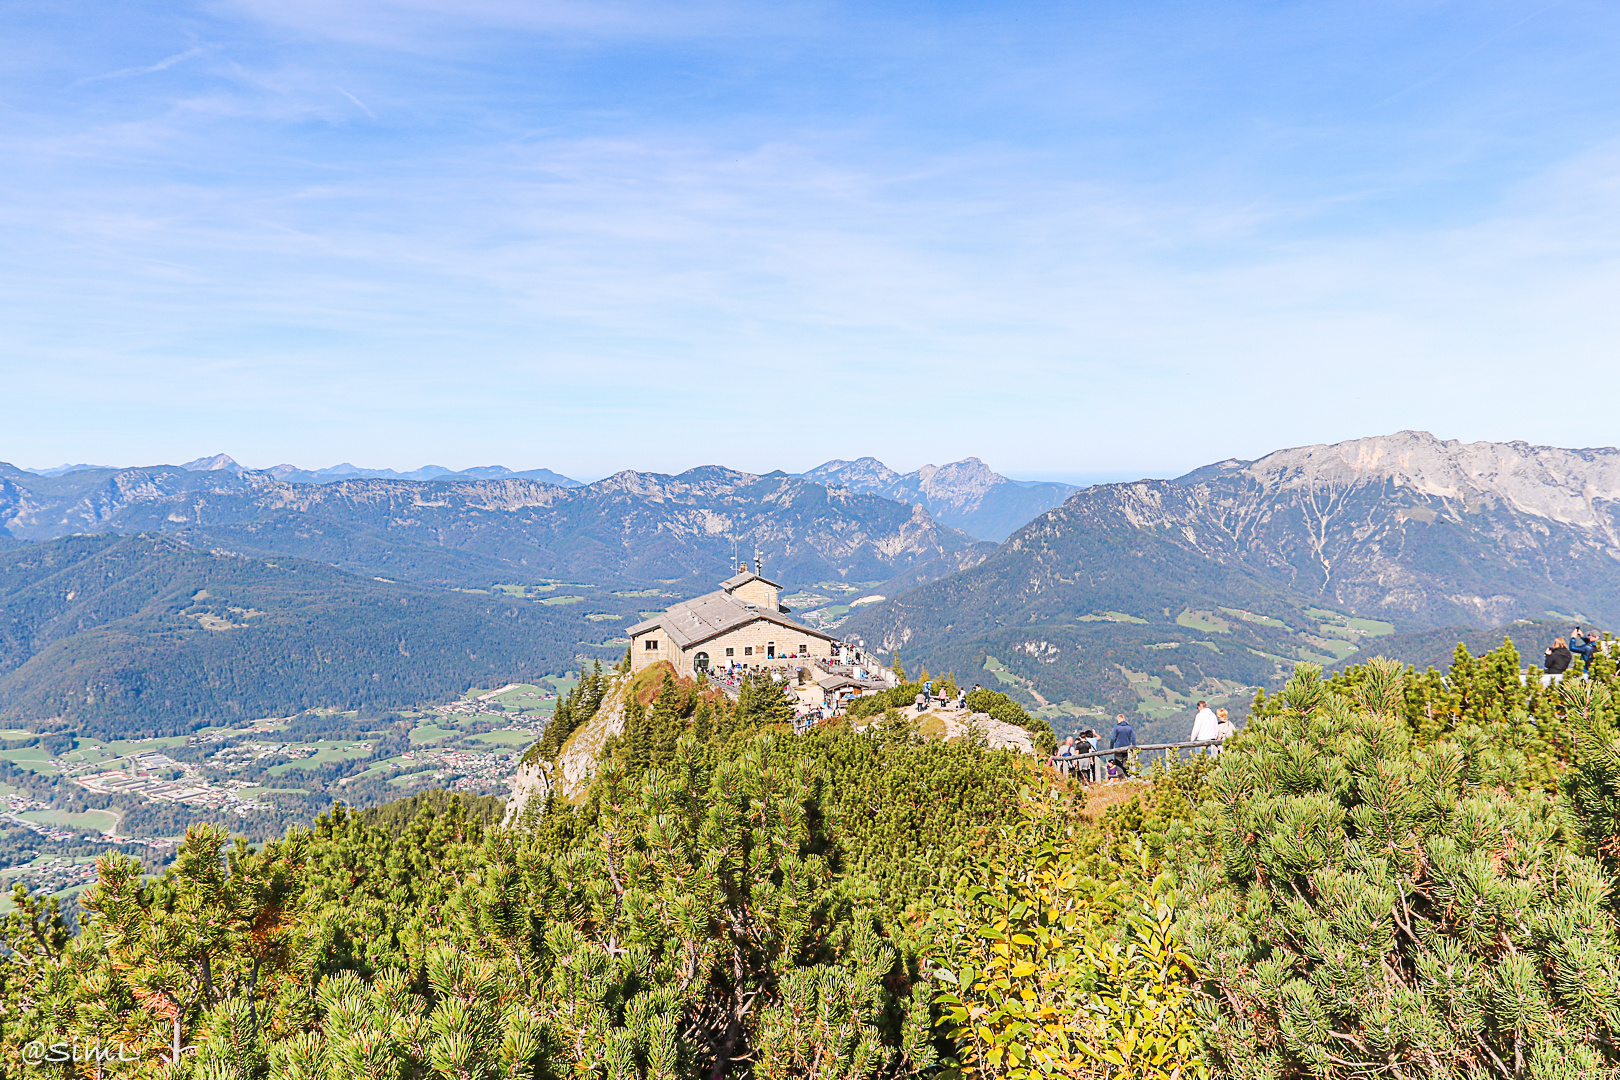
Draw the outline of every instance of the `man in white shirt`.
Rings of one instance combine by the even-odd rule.
[[[1198,709],[1189,739],[1195,742],[1213,740],[1217,738],[1218,718],[1205,701],[1198,701]],[[1194,752],[1203,752],[1209,748],[1199,748]]]

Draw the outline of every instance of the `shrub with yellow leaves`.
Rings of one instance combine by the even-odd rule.
[[[1190,1080],[1209,1076],[1193,1015],[1198,979],[1175,931],[1175,897],[1162,877],[1146,880],[1147,855],[1139,849],[1124,869],[1086,855],[1055,828],[1050,807],[1027,795],[1028,827],[1009,835],[1001,853],[981,864],[942,912],[954,931],[929,973],[937,984],[942,1028],[957,1050],[946,1075],[961,1080],[1043,1080],[1050,1077]],[[1100,874],[1086,872],[1092,866],[1109,867]]]

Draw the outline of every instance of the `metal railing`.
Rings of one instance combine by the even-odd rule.
[[[1085,760],[1135,753],[1139,754],[1150,751],[1174,751],[1177,758],[1181,756],[1180,751],[1184,749],[1220,746],[1223,740],[1216,739],[1162,744],[1140,744],[1130,747],[1095,750],[1065,756],[1054,754],[1049,757],[1049,763],[1056,769],[1066,764],[1072,767]],[[1076,768],[1075,775],[1080,775],[1081,771]],[[1086,772],[1099,771],[1087,768]]]

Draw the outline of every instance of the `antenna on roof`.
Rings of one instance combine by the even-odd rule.
[[[763,576],[763,569],[762,556],[759,548],[756,546],[754,561],[755,561],[755,573],[759,576]]]

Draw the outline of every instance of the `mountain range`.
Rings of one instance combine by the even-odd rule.
[[[1303,658],[1334,666],[1381,652],[1419,661],[1508,633],[1526,649],[1564,622],[1620,623],[1620,451],[1445,441],[1417,431],[1209,464],[1179,478],[1087,487],[1011,482],[975,458],[901,475],[872,458],[830,461],[802,475],[700,467],[676,475],[625,471],[588,485],[520,475],[348,478],[244,469],[223,454],[172,467],[70,469],[48,476],[0,464],[0,605],[14,622],[0,692],[16,718],[91,716],[87,687],[175,682],[177,672],[203,672],[221,648],[292,650],[297,625],[318,638],[321,625],[277,566],[317,567],[334,594],[488,597],[483,613],[439,620],[425,601],[371,609],[380,635],[407,642],[440,633],[445,681],[482,679],[500,618],[521,621],[535,648],[505,652],[514,671],[563,668],[620,651],[623,625],[708,588],[756,551],[824,627],[848,615],[841,633],[964,681],[992,681],[1041,709],[1061,731],[1133,709],[1151,734],[1201,696],[1240,708]],[[83,552],[84,533],[134,537],[158,554],[102,559],[98,589],[124,590],[148,606],[108,621],[65,609],[44,633],[29,630],[51,589],[29,568],[42,551]],[[196,634],[179,585],[258,565],[250,608],[276,617],[233,624],[225,639]],[[231,679],[203,679],[196,694],[140,695],[140,714],[172,724],[243,699]],[[377,656],[375,645],[327,645],[338,655]],[[301,689],[287,684],[283,702],[299,708]],[[454,656],[483,656],[456,676]]]
[[[248,470],[228,455],[222,453],[191,460],[179,466],[183,470],[208,472],[219,471],[234,473],[260,472],[282,481],[300,483],[326,483],[349,479],[373,478],[414,480],[519,478],[536,479],[566,487],[580,486],[580,482],[544,468],[516,472],[503,466],[485,466],[459,470],[433,465],[406,472],[384,469],[364,469],[349,463],[313,470],[304,470],[290,464],[283,464],[260,470]],[[49,478],[85,471],[124,471],[118,467],[85,464],[81,463],[36,470],[18,470]]]
[[[925,507],[936,520],[982,540],[1002,542],[1015,530],[1038,515],[1062,503],[1079,488],[1056,482],[1016,481],[997,474],[975,456],[942,466],[926,465],[911,473],[900,475],[871,456],[850,461],[831,460],[801,475],[817,482]]]
[[[767,554],[771,574],[792,583],[853,591],[903,576],[907,584],[954,571],[994,549],[933,520],[923,508],[779,473],[763,476],[709,466],[675,476],[629,471],[573,488],[528,478],[407,480],[370,478],[309,483],[222,466],[71,470],[50,478],[0,464],[0,620],[9,642],[0,652],[0,711],[12,719],[72,726],[106,723],[114,713],[144,730],[181,728],[199,718],[294,712],[312,701],[402,704],[400,694],[421,692],[423,701],[488,681],[560,673],[592,659],[617,659],[622,628],[678,599],[710,590],[757,550]],[[259,613],[250,619],[194,605],[198,590],[233,598],[226,607]],[[258,656],[329,658],[307,667],[255,664]],[[332,603],[317,604],[308,587],[317,581]],[[103,552],[90,539],[121,542]]]
[[[1173,480],[1101,485],[1086,489],[1019,529],[986,560],[859,611],[845,631],[884,651],[900,649],[911,661],[979,673],[989,668],[1042,701],[1070,703],[1078,716],[1123,708],[1173,716],[1199,695],[1240,700],[1302,658],[1330,664],[1404,647],[1396,634],[1425,632],[1442,640],[1529,618],[1612,624],[1620,620],[1620,449],[1569,450],[1518,443],[1461,443],[1407,430],[1390,436],[1284,450],[1253,461],[1223,461]]]
[[[259,471],[193,470],[166,466],[119,470],[80,470],[49,479],[0,464],[0,525],[15,539],[44,540],[82,533],[160,533],[180,537],[198,547],[255,555],[290,555],[322,561],[353,571],[451,586],[483,586],[495,582],[537,583],[561,578],[617,587],[661,583],[707,588],[757,548],[768,554],[775,573],[790,581],[848,580],[874,583],[975,544],[972,538],[936,522],[921,508],[780,473],[763,476],[710,466],[675,475],[625,471],[588,485],[567,488],[535,479],[423,480],[354,479],[318,484],[286,482]]]

